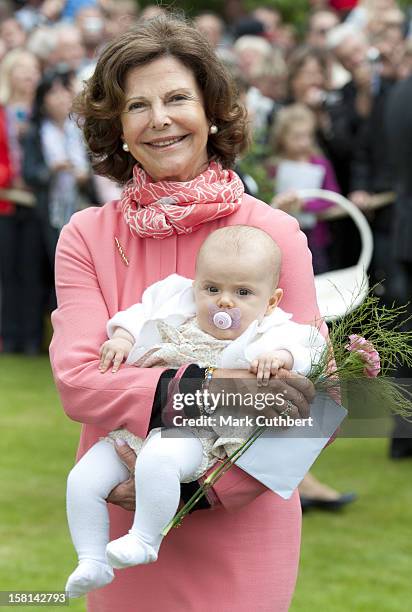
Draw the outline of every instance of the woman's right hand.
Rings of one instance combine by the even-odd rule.
[[[122,462],[126,465],[130,472],[130,477],[125,481],[116,486],[110,493],[106,500],[107,502],[119,506],[128,511],[135,511],[135,481],[133,476],[136,462],[136,455],[132,448],[126,443],[123,445],[119,446],[115,443],[115,448],[118,455]],[[180,499],[178,510],[182,508],[185,502]]]
[[[132,448],[125,443],[122,447],[115,444],[115,449],[120,459],[127,467],[131,475],[128,479],[115,487],[110,493],[106,501],[119,506],[126,510],[133,511],[135,510],[135,482],[133,477],[136,460],[136,455]]]
[[[228,393],[239,393],[256,395],[257,393],[280,397],[278,405],[268,405],[258,412],[269,418],[280,414],[289,406],[293,406],[288,412],[288,416],[294,419],[299,418],[307,418],[311,414],[309,405],[316,395],[313,383],[303,375],[280,368],[277,377],[271,377],[267,386],[263,388],[259,386],[256,375],[244,369],[214,369],[212,381],[209,387],[210,392],[216,394],[220,391]],[[244,409],[250,414],[250,407],[245,404]]]

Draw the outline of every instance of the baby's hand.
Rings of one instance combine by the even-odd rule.
[[[100,358],[99,369],[101,373],[105,373],[113,361],[112,373],[117,372],[122,362],[128,357],[133,345],[130,341],[123,338],[117,337],[118,338],[113,338],[104,342],[100,349]]]
[[[280,352],[274,351],[260,356],[251,363],[249,371],[256,374],[257,378],[257,386],[267,386],[271,376],[276,376],[280,368],[284,368],[288,369],[285,359]]]

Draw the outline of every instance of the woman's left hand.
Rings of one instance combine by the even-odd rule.
[[[284,379],[288,386],[292,387],[299,394],[301,394],[308,405],[314,400],[316,394],[315,387],[312,381],[308,378],[293,371],[288,370],[284,369],[279,369],[277,376],[279,378]]]
[[[266,387],[266,391],[276,398],[282,395],[283,401],[276,404],[265,405],[261,410],[261,414],[270,418],[276,413],[280,415],[284,408],[285,401],[290,402],[288,415],[293,419],[310,417],[310,404],[315,396],[315,389],[313,383],[304,376],[280,367],[276,375],[270,378]],[[261,395],[256,375],[244,369],[218,369],[214,370],[209,391],[217,397],[220,392],[226,393],[230,392],[235,394],[235,397],[241,397],[245,392],[248,396],[257,394]],[[240,401],[239,408],[250,415],[250,403]],[[227,408],[222,407],[218,409],[224,413]]]

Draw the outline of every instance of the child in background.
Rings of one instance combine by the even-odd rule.
[[[53,178],[49,194],[49,209],[51,225],[59,230],[69,221],[72,215],[78,208],[79,186],[88,180],[90,168],[82,133],[69,115],[73,98],[73,94],[70,84],[70,75],[62,76],[58,74],[48,82],[44,80],[42,84],[44,88],[43,115],[40,125],[40,134],[43,153],[44,158]]]
[[[70,115],[74,93],[75,72],[64,69],[53,69],[45,72],[36,92],[30,129],[25,140],[24,175],[26,181],[33,189],[36,199],[36,210],[41,217],[50,259],[54,263],[54,253],[60,229],[70,220],[72,214],[81,208],[81,196],[91,177],[91,169],[82,133]]]
[[[139,367],[177,367],[195,362],[201,367],[241,368],[250,369],[264,384],[282,368],[307,374],[325,346],[325,340],[315,327],[294,323],[290,316],[277,306],[284,292],[278,286],[280,270],[280,250],[270,236],[260,229],[247,226],[230,226],[214,231],[204,242],[197,256],[195,281],[174,274],[148,288],[142,296],[142,302],[116,314],[108,323],[109,339],[100,348],[100,370],[104,374],[110,365],[115,373],[122,362]],[[78,462],[69,475],[67,493],[67,512],[72,539],[79,557],[79,565],[69,578],[65,589],[72,598],[112,582],[113,568],[122,568],[156,561],[162,538],[161,531],[173,517],[178,507],[181,482],[195,481],[217,461],[233,453],[254,429],[244,428],[231,438],[227,427],[211,425],[203,427],[154,428],[144,441],[125,429],[114,431],[94,445]],[[109,524],[106,498],[113,488],[128,477],[128,472],[113,448],[116,439],[126,441],[137,454],[135,480],[137,494],[135,518],[129,533],[109,543]],[[281,413],[287,414],[294,408],[287,403]]]
[[[315,141],[316,120],[313,111],[301,104],[293,104],[283,108],[277,113],[271,139],[274,156],[268,163],[268,175],[275,180],[275,187],[276,195],[286,194],[294,189],[315,188],[340,192],[337,183],[333,169],[329,161],[320,153]],[[314,271],[317,275],[328,270],[328,258],[327,249],[331,241],[328,225],[326,221],[317,221],[316,214],[332,205],[322,199],[305,201],[300,209],[284,209],[298,218],[302,229],[307,236],[309,247],[312,253]]]

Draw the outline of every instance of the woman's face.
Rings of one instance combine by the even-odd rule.
[[[325,76],[319,63],[315,58],[308,57],[291,82],[292,93],[295,100],[299,100],[303,99],[309,90],[314,88],[319,89],[325,89]]]
[[[165,180],[186,181],[190,180],[206,169],[208,164],[207,145],[209,130],[209,123],[205,114],[202,95],[193,73],[176,58],[170,56],[157,59],[146,65],[135,67],[128,72],[125,85],[125,103],[121,118],[123,139],[127,144],[131,154],[150,176],[154,181]]]
[[[73,98],[73,93],[60,82],[56,81],[44,97],[44,107],[47,117],[56,122],[61,123],[65,121],[69,114]]]
[[[23,29],[17,20],[10,18],[3,21],[0,27],[0,35],[2,39],[5,43],[8,50],[24,46],[26,39],[26,35]]]
[[[34,56],[28,54],[21,57],[14,65],[10,75],[10,88],[12,96],[27,96],[34,95],[37,86],[40,79],[40,70],[38,62]]]

